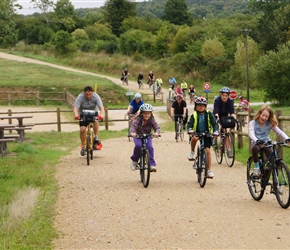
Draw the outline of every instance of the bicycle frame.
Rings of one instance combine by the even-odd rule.
[[[273,142],[269,141],[264,145],[259,152],[259,163],[261,172],[261,176],[259,177],[253,175],[251,166],[253,162],[252,157],[253,156],[249,157],[247,167],[247,182],[249,190],[254,200],[261,200],[264,194],[266,186],[270,185],[270,193],[275,194],[277,200],[279,204],[282,208],[288,208],[290,204],[290,194],[289,189],[290,173],[288,167],[283,160],[279,158],[278,154],[279,152],[277,146],[284,147],[288,145],[283,142]],[[267,158],[262,149],[271,147],[273,151]],[[272,183],[270,180],[272,176]]]
[[[183,124],[183,116],[181,115],[175,115],[173,116],[177,117],[177,121],[175,121],[175,139],[177,143],[179,139],[180,136],[180,140],[183,141],[184,139]]]

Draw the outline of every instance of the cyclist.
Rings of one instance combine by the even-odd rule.
[[[186,95],[187,87],[188,87],[186,82],[183,80],[182,79],[181,87],[184,98]]]
[[[248,112],[249,108],[249,104],[250,104],[246,99],[245,100],[243,96],[240,96],[239,98],[240,100],[239,105],[238,103],[237,108],[241,108],[242,110],[240,111],[244,111]],[[246,120],[246,116],[245,119]],[[244,122],[246,123],[246,121]]]
[[[86,86],[84,89],[83,93],[80,93],[76,99],[73,110],[74,114],[76,120],[80,120],[80,117],[82,110],[94,110],[99,112],[99,114],[98,118],[94,122],[93,128],[94,134],[94,144],[98,144],[100,143],[98,137],[99,125],[98,120],[103,120],[104,112],[104,107],[102,101],[100,97],[97,93],[93,92],[93,88],[90,86]],[[85,150],[84,146],[86,141],[86,128],[89,122],[81,121],[79,121],[80,131],[81,147],[81,151],[80,153],[83,157],[85,154]]]
[[[171,118],[174,120],[175,124],[175,132],[176,130],[176,123],[178,119],[178,116],[182,116],[183,118],[183,129],[185,129],[188,118],[188,115],[187,104],[185,100],[183,100],[183,96],[180,94],[179,94],[176,96],[176,100],[172,103],[171,110]]]
[[[173,91],[177,82],[176,83],[176,79],[172,76],[171,76],[168,81],[169,82],[169,86],[171,89]]]
[[[269,136],[271,129],[277,134],[277,136],[289,143],[290,139],[277,125],[278,125],[277,119],[275,118],[273,110],[267,105],[263,105],[258,111],[255,116],[253,120],[249,124],[249,136],[251,140],[251,149],[254,165],[254,170],[253,175],[259,177],[261,173],[260,170],[258,154],[260,150],[260,146],[267,142],[271,140]],[[273,149],[264,147],[262,149],[265,153],[268,158],[271,154]]]
[[[194,132],[202,133],[203,132],[210,132],[214,131],[214,135],[218,136],[219,132],[218,131],[218,126],[215,118],[212,112],[206,110],[207,106],[207,102],[206,98],[202,97],[197,97],[195,101],[195,106],[193,114],[191,115],[187,126],[188,132],[188,133],[193,134],[190,144],[191,148],[191,150],[188,156],[188,160],[193,161],[194,159],[194,151],[198,137],[194,136]],[[214,175],[212,171],[211,160],[210,147],[212,144],[212,140],[209,136],[204,139],[204,145],[206,149],[208,157],[208,177],[213,179]]]
[[[150,71],[148,75],[148,78],[147,85],[148,83],[150,88],[153,83],[155,79],[154,75],[152,71]]]
[[[126,68],[122,71],[122,75],[123,81],[122,79],[123,85],[125,82],[128,86],[128,76],[130,75],[128,69]]]
[[[177,85],[176,90],[175,88],[175,93],[176,97],[178,94],[183,96],[183,92],[181,87],[179,86],[181,85]]]
[[[229,98],[230,93],[230,89],[228,87],[224,87],[220,89],[220,96],[214,100],[214,108],[213,113],[218,121],[223,117],[226,116],[231,116],[235,118],[236,119],[234,108],[234,104],[233,100]],[[225,143],[227,151],[229,158],[232,158],[233,156],[233,152],[230,150],[228,145],[229,143],[228,139],[226,137]],[[226,131],[227,133],[227,129],[225,129]]]
[[[158,95],[161,91],[162,86],[163,82],[162,78],[160,77],[159,76],[156,80],[157,89],[157,93]]]
[[[142,99],[142,95],[140,93],[136,93],[134,96],[134,97],[130,103],[127,110],[127,115],[133,114],[138,115],[140,113],[139,110],[140,106],[145,103],[144,102]]]
[[[189,89],[190,103],[192,104],[194,102],[194,98],[196,91],[194,87],[192,86],[194,85],[190,85]]]
[[[140,71],[137,77],[137,81],[138,85],[143,81],[144,77],[143,73],[141,72]]]
[[[144,103],[140,108],[140,113],[132,123],[130,130],[131,137],[136,137],[137,134],[151,134],[153,128],[154,132],[153,136],[157,139],[160,132],[160,128],[153,115],[153,106],[150,104]],[[133,172],[136,168],[138,159],[140,158],[142,144],[142,140],[137,138],[134,138],[134,141],[135,145],[133,153],[131,157],[132,162],[131,165],[131,169]],[[152,172],[156,172],[156,163],[154,157],[154,150],[152,142],[152,138],[148,138],[147,145],[150,157],[150,167],[151,167],[150,171]]]

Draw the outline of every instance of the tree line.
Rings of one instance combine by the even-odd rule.
[[[74,56],[80,53],[105,53],[109,55],[119,54],[128,56],[137,62],[145,58],[150,58],[160,67],[173,69],[185,78],[214,82],[245,90],[246,74],[246,62],[248,62],[251,89],[258,88],[264,92],[265,101],[275,101],[282,105],[289,104],[290,94],[286,91],[289,85],[290,73],[289,69],[290,63],[290,18],[290,0],[279,1],[275,0],[260,1],[252,0],[156,0],[138,3],[127,0],[107,0],[104,6],[100,8],[75,10],[70,0],[60,0],[55,3],[50,0],[31,0],[42,12],[25,16],[16,14],[16,9],[20,7],[15,0],[1,0],[0,5],[0,46],[4,48],[17,48],[21,44],[36,49],[52,52],[57,56],[63,57]]]

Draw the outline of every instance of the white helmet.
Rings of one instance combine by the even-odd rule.
[[[134,96],[134,99],[137,98],[141,99],[141,94],[140,93],[136,93]]]
[[[153,106],[151,104],[145,103],[140,106],[140,111],[148,111],[152,112],[153,110]]]

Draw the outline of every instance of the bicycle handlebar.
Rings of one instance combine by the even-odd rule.
[[[155,136],[152,134],[138,134],[137,133],[136,138],[141,138],[139,139],[146,138],[152,138]],[[128,135],[128,137],[132,137],[134,136]],[[158,135],[158,137],[161,137],[161,135]]]

